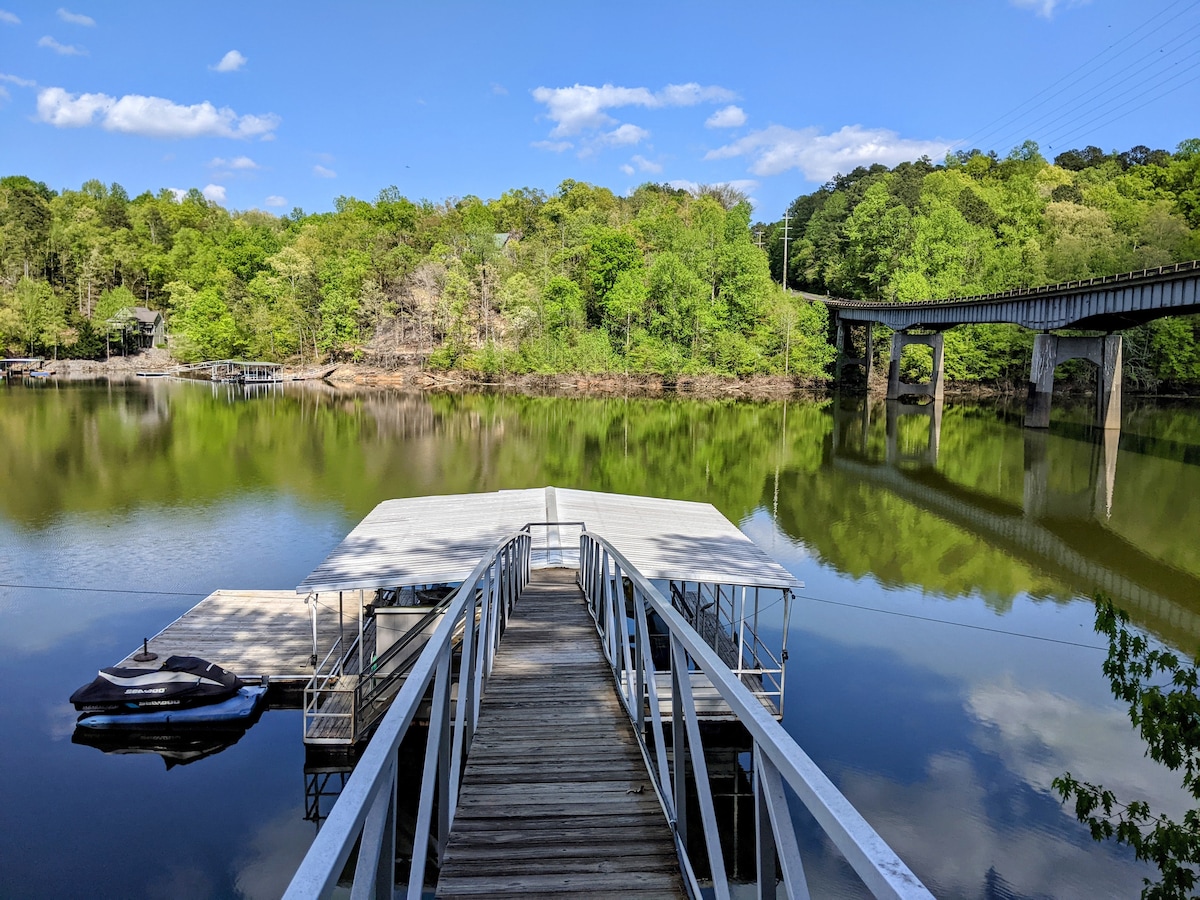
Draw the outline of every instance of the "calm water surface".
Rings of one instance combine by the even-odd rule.
[[[0,817],[0,897],[278,897],[316,830],[306,816],[305,759],[297,711],[270,710],[238,743],[215,755],[168,768],[156,753],[108,754],[74,743],[70,692],[216,588],[288,589],[299,583],[377,502],[396,497],[551,485],[711,502],[807,585],[791,615],[785,726],[938,897],[1135,897],[1145,870],[1118,848],[1095,844],[1050,793],[1050,780],[1066,770],[1177,814],[1185,808],[1177,777],[1151,763],[1107,687],[1088,594],[1103,584],[1128,606],[1135,623],[1170,645],[1192,652],[1200,638],[1200,409],[1174,406],[1129,408],[1119,441],[1089,434],[1086,410],[1057,409],[1049,435],[1026,435],[1014,410],[986,404],[946,404],[938,416],[874,402],[747,403],[337,393],[322,389],[243,394],[241,390],[164,382],[0,386],[0,684]],[[860,896],[837,855],[813,832],[806,864],[817,896]],[[769,628],[782,640],[782,610],[774,609]]]

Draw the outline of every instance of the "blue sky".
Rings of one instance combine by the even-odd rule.
[[[1121,151],[1139,143],[1169,149],[1200,132],[1200,0],[990,0],[793,3],[535,3],[317,4],[301,2],[113,3],[71,0],[68,7],[0,0],[0,174],[25,174],[56,189],[77,188],[88,178],[120,182],[133,197],[144,190],[198,188],[230,209],[325,211],[342,195],[371,199],[390,184],[412,199],[495,198],[507,189],[527,186],[551,192],[567,177],[604,185],[621,194],[648,180],[682,185],[733,183],[754,199],[757,219],[776,220],[794,198],[858,164],[886,163],[976,146],[1004,153],[1029,138],[1048,156],[1088,144]]]

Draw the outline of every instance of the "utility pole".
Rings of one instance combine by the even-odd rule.
[[[787,289],[788,265],[788,251],[790,215],[785,212],[784,221],[783,252],[783,287],[786,293]]]

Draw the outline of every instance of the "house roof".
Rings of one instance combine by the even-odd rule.
[[[162,319],[161,313],[142,306],[125,307],[118,310],[108,321],[113,322],[125,321],[132,318],[143,324],[155,324]]]

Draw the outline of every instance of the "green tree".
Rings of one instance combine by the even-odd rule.
[[[1128,615],[1103,596],[1096,597],[1095,629],[1109,640],[1108,656],[1102,667],[1115,697],[1128,704],[1131,722],[1146,743],[1148,756],[1173,771],[1182,771],[1182,786],[1195,802],[1200,799],[1200,657],[1187,664],[1170,650],[1157,648],[1149,639],[1128,628]],[[1179,822],[1153,812],[1144,800],[1119,798],[1101,786],[1077,779],[1068,772],[1052,781],[1063,802],[1073,801],[1077,818],[1087,826],[1096,841],[1113,839],[1132,848],[1137,858],[1154,864],[1159,870],[1159,880],[1144,879],[1143,900],[1183,900],[1194,896],[1200,859],[1200,807],[1187,810]]]

